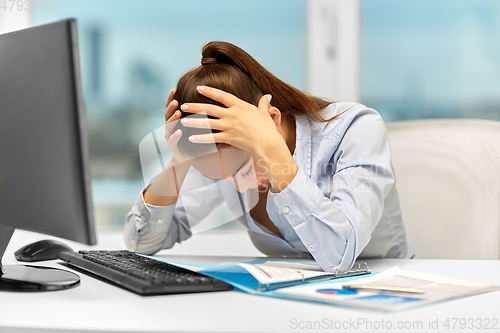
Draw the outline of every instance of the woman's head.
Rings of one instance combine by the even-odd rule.
[[[322,99],[310,96],[282,81],[267,70],[244,50],[230,43],[218,41],[206,43],[202,50],[202,58],[215,60],[191,70],[181,77],[178,83],[175,97],[179,104],[190,103],[208,103],[223,106],[219,103],[203,96],[197,92],[196,87],[200,85],[206,85],[226,91],[247,102],[256,105],[261,97],[267,93],[273,96],[272,105],[279,110],[284,121],[289,121],[297,114],[309,115],[315,121],[328,121],[321,117],[319,110],[331,103]],[[191,156],[199,156],[210,148],[199,144],[191,143],[188,139],[189,135],[208,133],[213,131],[185,127],[178,123],[177,128],[181,128],[183,132],[182,138],[179,142],[179,149],[184,153]],[[199,115],[193,115],[182,111],[182,117],[196,117]]]
[[[266,94],[272,95],[272,106],[280,112],[282,121],[289,123],[294,119],[294,115],[301,114],[308,115],[315,121],[325,121],[318,111],[331,102],[310,96],[291,86],[282,81],[269,72],[252,57],[240,48],[227,42],[210,42],[203,47],[202,58],[210,60],[182,76],[178,83],[175,98],[180,105],[187,103],[205,103],[225,106],[198,93],[196,87],[201,85],[213,87],[227,92],[246,102],[257,106],[261,97]],[[178,144],[180,152],[204,162],[196,163],[200,168],[210,160],[217,161],[219,158],[221,163],[226,164],[220,151],[221,145],[225,148],[231,148],[226,145],[216,144],[216,151],[213,144],[204,144],[192,143],[188,139],[191,135],[202,134],[218,131],[184,126],[179,121],[173,131],[174,133],[179,127],[183,132]],[[250,155],[235,152],[236,149],[224,149],[228,157],[234,155],[235,157],[230,159],[233,166],[227,169],[235,169],[240,164],[245,167],[240,169],[240,173],[248,168],[244,163],[250,159]],[[206,117],[206,115],[192,114],[182,111],[182,117]],[[227,171],[218,174],[225,178],[231,176]],[[193,164],[196,169],[201,170]]]
[[[198,93],[196,87],[202,85],[213,87],[227,92],[253,105],[257,105],[259,100],[263,96],[262,92],[248,76],[243,73],[238,67],[224,63],[214,63],[200,66],[186,73],[178,82],[175,97],[179,104],[190,103],[202,103],[213,104],[224,107],[222,104],[206,97]],[[178,145],[180,150],[184,153],[193,157],[205,154],[214,145],[206,145],[193,143],[188,140],[189,136],[193,135],[214,132],[218,130],[213,130],[190,127],[185,127],[179,122],[177,127],[182,129],[183,133]],[[182,117],[208,117],[205,115],[194,114],[182,111]]]

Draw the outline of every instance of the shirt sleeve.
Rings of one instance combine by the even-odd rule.
[[[145,203],[143,194],[149,185],[142,190],[137,200],[126,218],[124,230],[124,240],[127,249],[138,253],[151,254],[155,253],[162,249],[168,249],[192,236],[191,228],[199,222],[215,208],[222,204],[223,199],[216,181],[208,179],[197,172],[190,171],[186,176],[178,200],[174,204],[167,206],[156,206]]]
[[[378,113],[372,110],[353,119],[339,140],[338,147],[332,149],[330,156],[330,166],[322,169],[331,171],[332,176],[328,177],[313,174],[314,181],[300,168],[293,180],[285,189],[278,193],[268,193],[280,211],[280,216],[290,224],[312,256],[325,271],[345,272],[353,266],[355,260],[369,241],[373,230],[382,216],[385,198],[394,184],[394,177],[391,164],[390,148],[385,125]],[[331,189],[329,196],[324,194],[317,182],[329,180]],[[331,146],[337,146],[332,141]]]

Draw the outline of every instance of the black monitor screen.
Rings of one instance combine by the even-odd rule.
[[[0,35],[0,227],[28,230],[94,245],[96,241],[86,132],[86,118],[81,83],[76,21],[71,19]]]

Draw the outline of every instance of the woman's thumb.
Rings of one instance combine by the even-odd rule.
[[[258,104],[258,108],[263,111],[265,111],[267,112],[271,106],[270,102],[272,98],[272,95],[270,94],[266,94],[261,97]]]

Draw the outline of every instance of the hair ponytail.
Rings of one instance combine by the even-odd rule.
[[[267,70],[250,55],[240,48],[230,43],[218,41],[214,41],[206,44],[202,50],[202,58],[216,58],[217,63],[232,65],[238,68],[249,77],[264,94],[271,94],[273,97],[272,104],[279,109],[283,116],[291,118],[295,114],[304,114],[309,116],[316,121],[325,122],[334,118],[324,119],[319,111],[333,102],[311,96],[286,83],[279,79]]]

